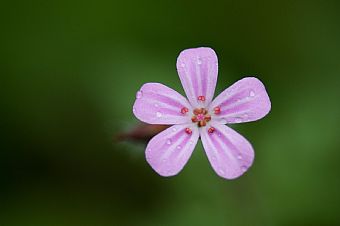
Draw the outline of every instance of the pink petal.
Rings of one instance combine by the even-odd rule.
[[[145,83],[141,88],[136,95],[136,100],[133,107],[133,112],[136,117],[140,120],[147,123],[152,124],[165,124],[163,125],[179,124],[191,122],[190,114],[186,113],[186,114],[181,113],[181,109],[185,107],[191,112],[192,110],[190,105],[186,99],[181,95],[179,93],[168,87],[159,83]]]
[[[192,106],[196,107],[201,106],[205,107],[210,103],[214,95],[217,78],[218,70],[218,62],[216,54],[213,49],[201,47],[201,48],[188,49],[181,52],[177,60],[177,68],[178,72],[182,85],[189,100]],[[200,96],[205,96],[205,101],[203,102],[199,101],[198,98]]]
[[[185,125],[175,125],[171,127],[160,133],[151,139],[147,146],[146,151],[146,157],[147,161],[155,171],[159,174],[163,176],[172,176],[178,174],[182,169],[187,162],[191,155],[196,145],[198,140],[199,134],[197,126],[190,124]],[[186,128],[190,128],[193,133],[189,134],[185,131]]]
[[[237,123],[253,121],[257,120],[265,116],[270,111],[271,107],[271,103],[268,95],[264,86],[262,82],[256,78],[252,77],[248,77],[240,80],[235,83],[231,86],[225,90],[217,97],[216,97],[209,107],[212,112],[215,107],[220,107],[221,111],[217,116],[216,114],[214,118],[218,120],[223,124],[228,123]]]
[[[252,164],[254,157],[254,152],[252,147],[250,143],[242,136],[230,128],[225,125],[221,124],[217,122],[212,122],[211,124],[216,130],[212,133],[208,132],[209,127],[203,127],[200,129],[200,133],[204,149],[209,160],[215,172],[220,176],[226,179],[233,179],[238,177],[242,175]]]

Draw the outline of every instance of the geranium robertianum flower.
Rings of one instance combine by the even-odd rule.
[[[240,123],[258,120],[266,115],[271,110],[271,103],[264,86],[261,81],[253,77],[248,77],[241,79],[225,90],[213,100],[218,71],[218,59],[213,49],[204,47],[184,50],[180,54],[177,60],[177,69],[180,79],[188,100],[176,91],[160,83],[145,83],[136,94],[136,100],[133,107],[133,112],[137,118],[144,122],[151,124],[173,125],[152,138],[147,145],[145,154],[147,161],[156,172],[163,176],[173,176],[180,172],[190,157],[200,137],[207,156],[213,168],[218,175],[227,179],[232,179],[240,176],[251,166],[254,158],[254,152],[251,144],[242,136],[224,124]]]

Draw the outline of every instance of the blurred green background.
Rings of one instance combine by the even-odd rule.
[[[0,201],[0,226],[81,225],[170,225],[253,225],[257,226],[312,225],[340,225],[340,138],[340,91],[340,1],[123,1],[4,1],[1,6],[0,69],[1,76]],[[144,82],[161,82],[183,93],[175,67],[176,58],[182,49],[206,46],[214,48],[219,58],[219,78],[216,94],[243,77],[251,75],[259,78],[265,83],[272,102],[272,111],[265,119],[255,122],[234,127],[254,145],[256,156],[253,167],[241,178],[231,181],[222,180],[212,171],[200,143],[184,170],[177,177],[163,178],[152,171],[144,158],[145,143],[114,142],[113,138],[116,134],[129,129],[138,123],[131,112],[136,92]]]

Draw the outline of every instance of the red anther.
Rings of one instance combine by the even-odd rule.
[[[221,111],[220,107],[215,107],[214,110],[215,115],[216,114],[220,114],[221,112]]]
[[[198,96],[198,100],[201,101],[205,101],[205,96]]]
[[[193,116],[191,119],[193,123],[196,123],[198,121],[196,116]]]
[[[204,120],[208,122],[209,121],[211,120],[211,116],[209,115],[205,115],[205,116]]]
[[[184,114],[185,114],[190,110],[188,108],[184,107],[181,109],[181,113]]]
[[[196,115],[201,114],[203,113],[204,109],[202,108],[198,108],[194,109],[193,113]]]
[[[212,134],[215,130],[215,128],[214,127],[210,127],[208,130],[208,133]]]
[[[205,120],[200,121],[198,122],[198,126],[201,127],[206,126],[206,124],[207,124]]]
[[[192,130],[190,128],[186,128],[185,131],[187,134],[192,134]]]

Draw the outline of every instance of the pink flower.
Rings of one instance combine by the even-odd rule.
[[[242,136],[224,124],[240,123],[258,120],[266,115],[271,109],[271,103],[264,86],[261,81],[253,77],[248,77],[241,79],[225,90],[213,100],[218,71],[218,59],[213,49],[204,47],[184,50],[180,54],[177,60],[177,70],[188,100],[173,89],[159,83],[145,83],[136,94],[136,100],[133,107],[133,112],[138,119],[149,124],[156,124],[173,125],[152,138],[146,148],[146,160],[156,172],[163,176],[173,176],[180,172],[190,157],[200,137],[207,156],[211,165],[217,174],[226,179],[233,179],[239,177],[251,166],[254,159],[254,152],[251,144]]]

